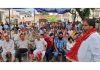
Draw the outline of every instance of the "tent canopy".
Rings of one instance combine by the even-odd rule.
[[[34,8],[12,8],[18,12],[34,12]]]
[[[18,12],[30,12],[28,11],[33,12],[34,12],[35,9],[37,12],[45,12],[54,13],[63,14],[67,12],[70,12],[71,8],[13,8]]]
[[[34,8],[39,12],[49,12],[54,13],[63,14],[67,12],[70,12],[71,9],[69,8]]]

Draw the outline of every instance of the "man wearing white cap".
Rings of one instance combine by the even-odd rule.
[[[11,60],[12,61],[16,60],[15,59],[15,54],[14,45],[14,41],[10,39],[8,34],[4,34],[4,39],[5,37],[3,48],[2,46],[3,50],[2,55],[4,61],[7,61],[6,56],[7,53],[11,53],[11,57],[12,55]]]

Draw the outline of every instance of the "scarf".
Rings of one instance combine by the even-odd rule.
[[[78,51],[82,42],[88,38],[89,36],[95,32],[96,32],[96,28],[93,28],[89,30],[84,33],[83,34],[83,35],[79,37],[76,41],[76,42],[69,52],[66,54],[66,58],[72,61],[78,61],[78,56],[77,58]]]

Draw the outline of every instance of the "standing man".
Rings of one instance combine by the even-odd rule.
[[[93,19],[87,19],[83,21],[83,28],[84,32],[82,36],[81,36],[77,39],[75,44],[68,54],[66,54],[66,58],[72,60],[73,61],[88,62],[96,62],[100,61],[100,37],[99,33],[97,33],[95,26],[95,20]]]

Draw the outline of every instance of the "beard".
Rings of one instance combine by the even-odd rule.
[[[63,38],[64,37],[59,37],[59,40],[62,40]]]

